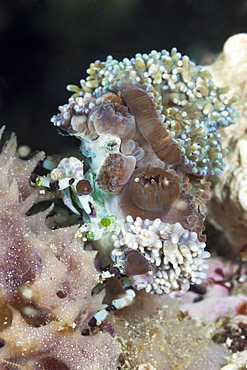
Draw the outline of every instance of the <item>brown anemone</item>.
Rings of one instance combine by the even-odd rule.
[[[139,217],[153,220],[158,217],[160,218],[170,211],[173,203],[177,200],[180,194],[180,187],[175,177],[170,173],[161,168],[151,168],[149,165],[148,168],[140,168],[135,170],[129,181],[124,188],[119,197],[119,206],[124,216],[130,215],[134,218]]]
[[[125,140],[131,139],[134,135],[136,130],[135,122],[135,118],[129,112],[127,107],[123,103],[121,99],[116,95],[111,93],[105,95],[103,100],[100,105],[94,107],[89,114],[87,124],[89,129],[92,134],[102,135],[103,134],[113,134]]]
[[[131,249],[130,248],[126,248],[123,253],[119,262],[118,263],[122,265],[125,269],[124,273],[128,276],[141,275],[146,273],[151,270],[152,265],[151,264],[140,251]]]
[[[129,181],[122,190],[118,200],[119,209],[123,216],[131,215],[134,219],[139,216],[143,219],[155,220],[156,218],[160,218],[164,222],[171,224],[178,222],[186,229],[191,232],[196,232],[200,241],[205,241],[206,236],[202,234],[204,229],[203,222],[205,218],[205,203],[209,196],[209,183],[202,183],[202,180],[193,175],[189,175],[181,171],[177,174],[174,170],[169,172],[160,168],[149,168],[140,168],[135,170]]]
[[[125,83],[113,89],[121,92],[121,97],[126,104],[131,114],[133,114],[138,128],[146,140],[152,147],[157,156],[165,163],[174,165],[181,164],[184,158],[183,154],[178,143],[174,141],[171,134],[167,131],[158,114],[156,111],[154,104],[150,96],[141,87]]]
[[[126,156],[121,153],[111,153],[106,159],[98,174],[96,181],[98,184],[100,189],[104,191],[109,192],[115,194],[119,194],[124,186],[129,180],[134,170],[136,163],[135,157],[131,156]]]

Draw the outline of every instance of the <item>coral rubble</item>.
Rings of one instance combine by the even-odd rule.
[[[151,302],[148,294],[144,292],[140,292],[135,303],[135,308],[131,307],[119,312],[110,318],[110,323],[115,329],[115,337],[119,340],[121,348],[120,362],[122,370],[132,369],[139,370],[143,369],[152,370],[156,369],[165,370],[171,370],[175,369],[182,370],[210,370],[220,369],[226,363],[226,359],[228,352],[224,347],[214,343],[207,338],[206,329],[197,325],[195,321],[189,320],[187,316],[178,310],[178,302],[166,296],[160,296],[154,295]]]

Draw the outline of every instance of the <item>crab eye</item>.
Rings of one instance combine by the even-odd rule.
[[[118,144],[117,143],[115,140],[110,140],[112,141],[108,141],[105,145],[105,149],[107,152],[111,152],[115,150],[116,149]]]

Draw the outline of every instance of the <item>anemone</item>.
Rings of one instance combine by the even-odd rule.
[[[116,194],[120,193],[125,184],[128,182],[133,172],[135,167],[136,161],[135,157],[131,156],[126,156],[120,153],[110,153],[100,170],[96,180],[99,186],[99,188],[105,191]]]
[[[178,290],[188,290],[191,284],[200,284],[201,280],[207,276],[202,270],[208,267],[205,263],[205,259],[210,256],[209,252],[204,252],[205,243],[199,241],[196,232],[190,232],[182,227],[180,223],[171,224],[165,223],[158,219],[152,221],[138,217],[134,220],[131,216],[127,216],[126,219],[119,222],[120,230],[112,238],[114,245],[113,256],[118,256],[118,258],[125,260],[125,250],[137,250],[143,254],[146,260],[152,264],[152,269],[141,276],[141,274],[132,276],[132,285],[140,289],[145,288],[146,292],[151,293],[163,294]]]
[[[106,134],[113,134],[125,140],[131,139],[135,135],[136,128],[134,116],[130,114],[127,108],[122,101],[117,95],[113,94],[107,94],[102,97],[103,99],[101,104],[93,108],[89,114],[87,124],[89,129],[91,133],[99,135]]]
[[[151,264],[140,251],[128,248],[125,248],[125,249],[118,262],[118,263],[122,265],[126,274],[126,275],[131,276],[139,275],[148,273],[151,270],[152,266]]]
[[[158,52],[154,50],[147,54],[137,54],[131,59],[125,58],[119,62],[109,55],[105,62],[97,61],[91,64],[87,71],[88,77],[80,81],[80,87],[73,85],[68,85],[68,89],[74,93],[67,104],[59,107],[61,113],[51,119],[54,124],[66,130],[73,129],[69,123],[73,116],[88,115],[94,107],[101,104],[104,94],[114,91],[127,95],[128,89],[133,93],[133,99],[136,93],[142,96],[140,107],[145,108],[145,102],[154,118],[154,125],[149,121],[152,128],[159,127],[170,145],[174,148],[181,148],[185,163],[192,173],[200,176],[208,174],[221,173],[225,166],[224,157],[226,151],[221,148],[220,141],[221,137],[217,130],[236,122],[236,117],[240,116],[233,106],[239,97],[235,96],[228,100],[225,95],[230,91],[228,86],[221,88],[216,86],[209,71],[201,66],[196,66],[187,56],[183,56],[174,47],[170,53],[165,50]],[[130,103],[126,96],[125,97],[129,108],[136,105],[136,114],[142,115],[142,109],[138,109],[137,99]],[[153,134],[151,128],[146,135],[146,139]],[[159,119],[155,118],[154,109]],[[156,142],[160,138],[157,133]],[[154,140],[151,145],[155,145],[155,135]]]
[[[142,168],[135,170],[130,180],[124,188],[119,197],[119,201],[118,203],[124,216],[130,215],[133,217],[141,216],[146,218],[153,219],[170,211],[172,205],[178,197],[180,193],[180,187],[175,178],[172,174],[160,168],[151,168],[151,166],[147,168]]]

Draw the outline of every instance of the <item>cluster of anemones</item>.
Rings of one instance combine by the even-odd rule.
[[[147,219],[143,221],[139,216],[135,221],[131,216],[127,216],[126,220],[118,221],[120,229],[112,238],[114,245],[112,255],[120,260],[126,248],[133,250],[138,250],[152,266],[151,270],[144,274],[136,275],[131,277],[132,285],[139,289],[144,289],[148,292],[160,294],[178,290],[188,290],[191,284],[200,284],[202,279],[207,277],[203,270],[209,266],[203,262],[210,256],[209,252],[204,251],[205,243],[199,241],[196,233],[185,230],[180,223],[170,224],[164,223],[158,219],[151,221]]]

